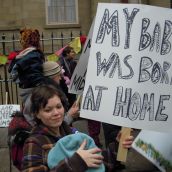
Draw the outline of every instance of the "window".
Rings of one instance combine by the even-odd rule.
[[[46,24],[48,25],[71,24],[78,24],[78,0],[46,0]]]
[[[122,1],[118,0],[111,0],[112,3],[120,3]]]
[[[120,2],[118,3],[122,2],[121,3],[123,2],[124,3],[133,3],[138,4],[136,3],[141,4],[142,0],[111,0],[111,2],[116,3]]]
[[[140,3],[140,5],[142,0],[111,0],[112,3],[121,3],[119,2],[124,3]]]

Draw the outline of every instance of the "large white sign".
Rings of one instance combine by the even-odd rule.
[[[161,131],[172,131],[172,65],[172,53],[171,49],[172,39],[172,10],[167,8],[163,8],[144,5],[128,4],[113,4],[103,3],[98,5],[93,34],[89,60],[88,65],[85,85],[82,102],[81,117],[87,118],[104,122],[132,128],[147,129]]]
[[[75,94],[79,94],[80,96],[83,92],[85,84],[85,78],[87,70],[88,60],[88,59],[90,55],[91,41],[93,32],[94,24],[94,20],[93,20],[89,33],[87,37],[87,39],[84,46],[82,53],[80,57],[77,65],[72,76],[69,88],[69,92]]]
[[[8,127],[11,120],[11,115],[14,113],[12,112],[19,111],[20,111],[20,105],[0,105],[0,127]]]
[[[162,171],[164,172],[171,171],[172,171],[172,134],[163,133],[151,131],[142,130],[136,138],[132,145],[132,147],[146,158],[150,161]]]

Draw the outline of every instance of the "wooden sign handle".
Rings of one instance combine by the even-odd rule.
[[[130,136],[131,130],[131,128],[122,127],[121,134],[121,136],[118,149],[117,160],[119,161],[126,162],[127,157],[128,149],[122,147],[124,146],[122,144],[123,142],[126,138],[126,137]]]
[[[79,104],[81,100],[81,97],[83,96],[79,95],[77,96],[76,105],[80,105]]]
[[[8,92],[6,92],[5,101],[6,106],[8,103]]]

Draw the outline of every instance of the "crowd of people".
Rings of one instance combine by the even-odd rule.
[[[22,46],[22,50],[15,53],[9,68],[9,71],[14,81],[18,83],[20,88],[20,96],[22,100],[22,107],[21,111],[25,119],[31,127],[31,131],[24,144],[23,153],[20,169],[20,171],[27,172],[76,172],[93,171],[97,172],[110,171],[116,171],[118,162],[116,160],[117,137],[120,138],[120,127],[107,124],[102,124],[104,131],[105,142],[106,144],[103,149],[102,145],[99,140],[99,136],[101,124],[100,122],[89,120],[88,125],[89,136],[78,131],[72,124],[73,120],[79,117],[79,104],[76,103],[76,95],[72,94],[68,92],[68,86],[74,70],[77,64],[74,59],[76,55],[72,47],[68,46],[64,49],[60,58],[59,63],[50,61],[47,61],[40,47],[40,35],[38,30],[34,29],[24,29],[20,31],[21,36],[20,41]],[[127,149],[130,148],[133,141],[133,136],[127,136],[123,143],[123,147]]]

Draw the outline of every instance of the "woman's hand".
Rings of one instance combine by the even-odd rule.
[[[131,148],[131,146],[134,140],[134,138],[131,134],[129,137],[128,135],[122,143],[123,147],[126,148]],[[122,134],[120,130],[117,136],[116,140],[119,142]]]
[[[75,118],[79,117],[79,113],[78,110],[79,112],[79,107],[76,103],[76,101],[72,106],[67,113],[69,115],[73,118]]]
[[[92,167],[97,168],[103,163],[103,156],[99,154],[97,154],[101,152],[101,149],[97,148],[87,149],[89,150],[84,150],[84,149],[86,145],[86,140],[84,140],[80,147],[77,151],[77,152],[85,162],[86,163],[88,167]]]

